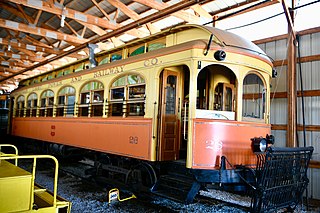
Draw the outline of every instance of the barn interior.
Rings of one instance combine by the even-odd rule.
[[[36,75],[43,74],[58,67],[89,57],[90,53],[88,46],[95,45],[95,53],[124,45],[128,42],[157,33],[175,26],[190,24],[196,24],[215,27],[236,33],[252,41],[272,58],[277,77],[271,80],[271,108],[270,119],[272,134],[276,137],[278,147],[297,147],[314,146],[314,153],[310,162],[308,174],[309,180],[308,197],[316,200],[320,200],[320,120],[320,17],[316,10],[320,8],[320,0],[187,0],[12,0],[0,0],[0,69],[1,135],[5,131],[7,119],[4,115],[8,107],[8,98],[11,92],[18,87],[20,81]]]

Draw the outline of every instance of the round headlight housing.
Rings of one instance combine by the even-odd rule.
[[[267,135],[266,138],[260,137],[256,137],[251,139],[252,143],[252,148],[253,152],[265,152],[269,144],[273,144],[274,142],[274,137],[271,135]]]

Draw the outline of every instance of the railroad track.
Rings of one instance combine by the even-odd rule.
[[[119,188],[121,192],[121,196],[125,197],[129,197],[132,193],[136,195],[138,199],[133,199],[129,201],[135,203],[135,205],[142,206],[145,208],[153,210],[156,212],[179,212],[198,211],[198,209],[208,208],[212,206],[211,208],[217,210],[225,208],[232,209],[238,212],[248,212],[249,208],[250,207],[240,202],[236,203],[234,202],[235,198],[231,193],[226,195],[224,191],[222,196],[216,196],[221,191],[215,190],[214,193],[211,191],[200,191],[200,194],[197,195],[194,204],[186,205],[182,202],[178,202],[165,197],[162,197],[153,193],[150,191],[133,191],[127,186],[123,184],[100,177],[93,178],[84,171],[87,169],[92,169],[93,165],[87,162],[70,163],[66,163],[62,162],[60,166],[60,170],[64,173],[69,174],[73,176],[82,180],[84,184],[92,185],[94,187],[102,187],[108,191],[113,188]],[[214,195],[209,196],[210,193]],[[237,199],[242,199],[238,197]]]

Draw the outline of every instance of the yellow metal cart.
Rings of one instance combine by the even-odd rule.
[[[48,155],[18,155],[18,150],[15,146],[8,144],[0,144],[0,211],[1,213],[8,212],[32,212],[43,213],[41,212],[50,213],[69,213],[71,210],[71,203],[62,198],[57,195],[58,171],[58,162],[55,157]],[[40,159],[52,160],[55,164],[53,184],[53,193],[35,183],[36,169],[36,163]],[[32,171],[29,172],[19,167],[18,164],[22,160],[32,160]],[[1,151],[1,147],[12,147],[14,150],[14,154],[6,154]]]

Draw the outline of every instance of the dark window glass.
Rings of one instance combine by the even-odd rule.
[[[111,98],[112,100],[123,99],[124,97],[124,88],[114,88],[116,89],[111,89]]]

